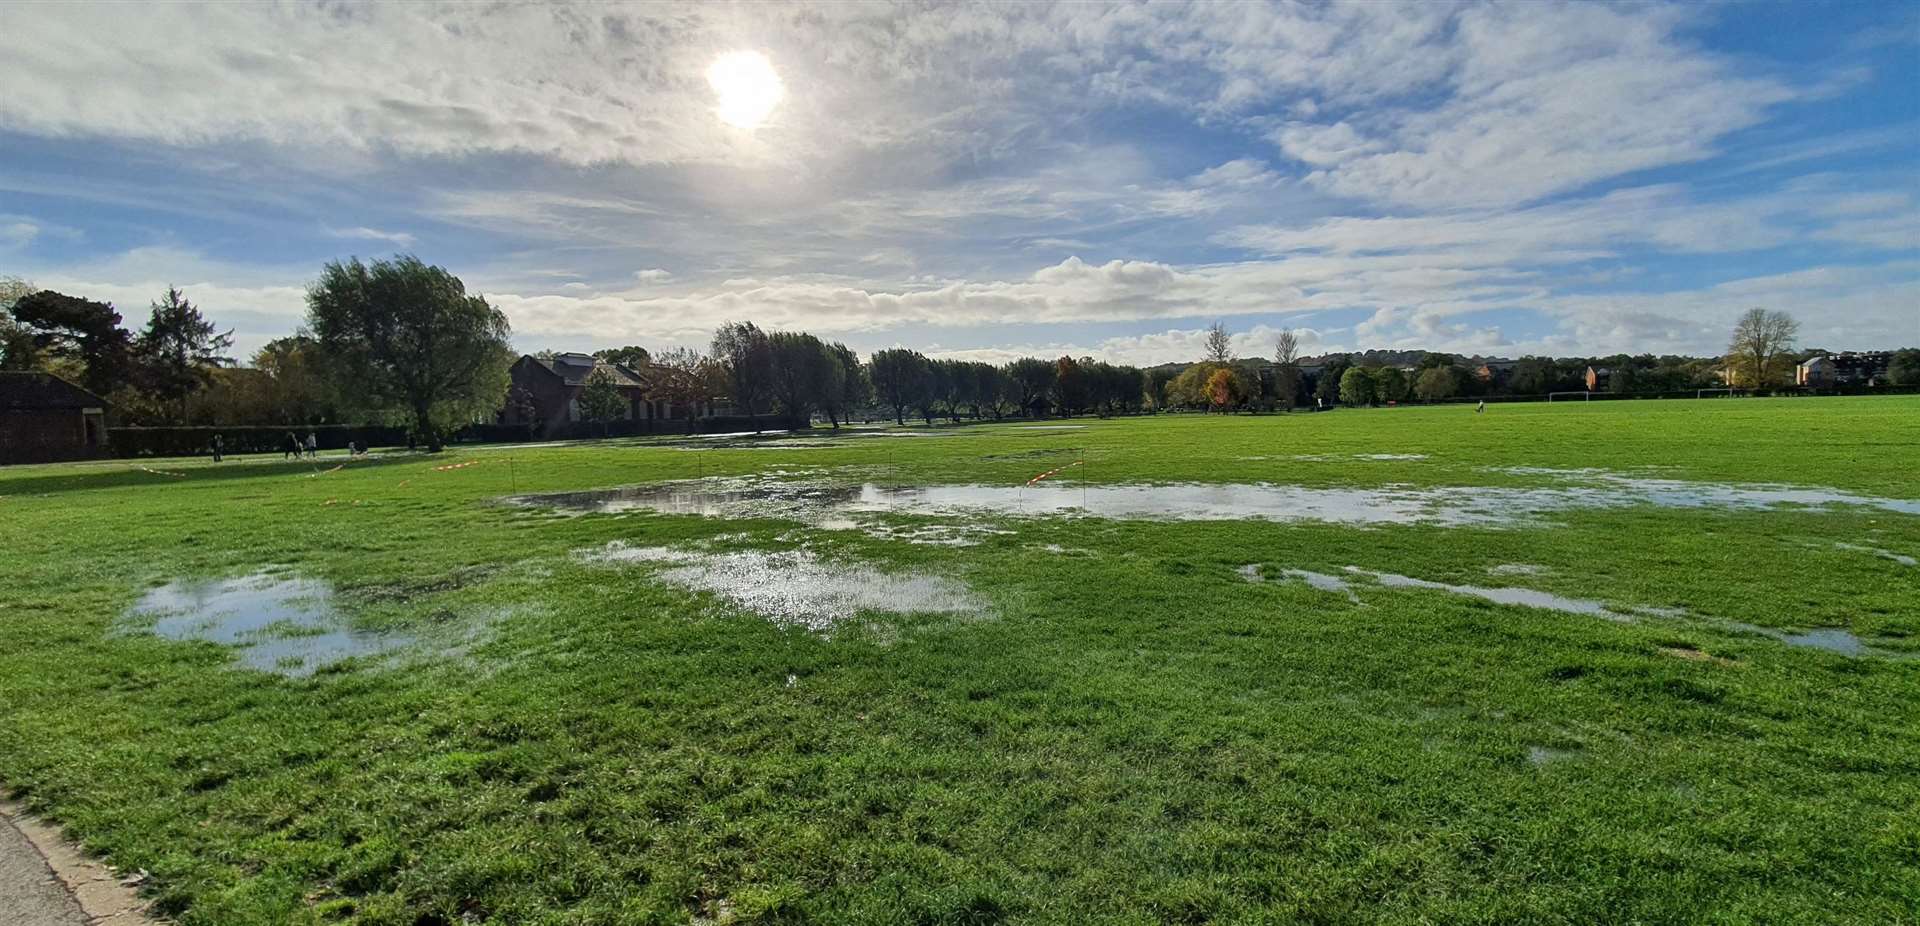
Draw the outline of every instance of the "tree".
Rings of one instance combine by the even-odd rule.
[[[212,370],[233,364],[232,359],[223,355],[232,345],[232,330],[221,334],[177,288],[170,287],[163,299],[152,303],[150,320],[136,341],[136,353],[145,387],[163,402],[178,402],[177,422],[187,424],[187,398],[210,383]]]
[[[1207,328],[1203,357],[1204,361],[1216,363],[1230,363],[1234,358],[1231,345],[1231,338],[1223,323],[1217,321]]]
[[[1785,312],[1768,310],[1756,307],[1745,312],[1736,323],[1727,352],[1727,363],[1730,374],[1729,384],[1757,388],[1773,385],[1784,379],[1783,355],[1791,350],[1798,331],[1798,322]]]
[[[1339,381],[1339,397],[1344,404],[1355,406],[1371,405],[1375,400],[1375,379],[1367,370],[1357,367],[1350,367],[1342,375]]]
[[[841,388],[839,363],[816,336],[802,332],[773,332],[767,335],[769,386],[771,395],[783,413],[797,426],[805,427],[814,409],[833,400]]]
[[[1057,377],[1057,372],[1054,365],[1042,359],[1024,356],[1011,362],[1004,367],[1004,372],[1012,383],[1020,414],[1024,416],[1031,415],[1037,403],[1049,394]]]
[[[618,380],[610,369],[597,365],[588,376],[576,401],[582,419],[591,422],[600,422],[603,426],[603,436],[608,433],[606,423],[622,417],[628,408],[628,401],[621,391]]]
[[[1231,369],[1224,367],[1213,369],[1206,382],[1206,391],[1211,405],[1216,409],[1224,412],[1234,405],[1236,397],[1235,378]]]
[[[1891,384],[1903,386],[1920,385],[1920,349],[1909,348],[1896,351],[1888,367],[1888,377]]]
[[[1284,409],[1290,410],[1295,405],[1300,379],[1298,337],[1289,329],[1281,332],[1276,338],[1275,369],[1275,383],[1276,391]]]
[[[1341,400],[1342,385],[1345,373],[1353,366],[1348,354],[1331,356],[1321,369],[1315,392],[1316,397],[1325,405],[1330,406]]]
[[[38,352],[35,347],[31,329],[13,319],[12,310],[16,302],[38,290],[36,286],[18,277],[0,277],[0,370],[27,370],[35,368]]]
[[[1430,367],[1420,374],[1415,385],[1415,393],[1421,400],[1431,402],[1454,395],[1456,385],[1453,371],[1446,367]]]
[[[1404,373],[1396,367],[1384,366],[1373,370],[1372,375],[1375,382],[1375,401],[1384,403],[1404,401],[1407,394],[1407,379]]]
[[[766,334],[751,322],[725,323],[715,332],[712,343],[712,355],[728,373],[732,398],[744,414],[754,414],[769,394],[771,376],[769,346]]]
[[[826,347],[839,369],[837,380],[841,388],[823,404],[835,429],[844,421],[849,421],[856,411],[871,402],[871,385],[856,353],[843,343],[833,342]]]
[[[510,329],[506,316],[479,295],[468,295],[461,280],[442,268],[428,265],[411,255],[399,255],[391,260],[329,262],[307,292],[307,324],[342,394],[400,408],[411,417],[415,437],[438,452],[445,429],[494,413],[506,394],[512,357],[508,342]]]
[[[312,423],[337,404],[317,343],[304,333],[269,341],[252,356],[252,367],[266,376],[265,389],[266,420],[278,423],[299,425]]]
[[[685,408],[688,433],[693,430],[700,405],[726,393],[730,387],[726,372],[712,359],[690,348],[672,348],[651,358],[648,371],[651,379],[650,398],[665,400],[669,405]]]
[[[1201,361],[1187,367],[1165,387],[1166,399],[1170,405],[1193,408],[1215,409],[1223,405],[1215,400],[1220,396],[1219,387],[1225,384],[1227,391],[1228,405],[1237,406],[1256,393],[1256,384],[1247,379],[1243,370],[1234,364],[1211,361]],[[1222,371],[1228,375],[1223,381],[1217,377]]]
[[[132,338],[121,325],[122,319],[110,303],[103,303],[43,290],[16,298],[10,311],[15,322],[29,329],[32,354],[27,369],[51,365],[57,370],[63,365],[90,390],[105,396],[126,383],[131,357]]]
[[[1515,366],[1509,382],[1509,392],[1514,395],[1539,395],[1553,391],[1558,384],[1556,367],[1551,358],[1528,356],[1522,358]]]
[[[876,396],[882,404],[893,409],[897,424],[904,426],[904,412],[917,403],[926,386],[928,361],[923,355],[909,349],[897,348],[872,353],[868,367],[868,376]]]
[[[647,366],[650,362],[650,353],[643,347],[631,345],[617,348],[605,349],[593,352],[591,356],[635,370]]]
[[[1064,416],[1071,417],[1085,408],[1088,396],[1086,379],[1080,363],[1070,356],[1061,356],[1055,363],[1055,382],[1053,390],[1054,403]]]

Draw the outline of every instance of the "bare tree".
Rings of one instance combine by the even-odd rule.
[[[1772,385],[1782,378],[1782,364],[1786,353],[1791,350],[1798,332],[1798,322],[1784,311],[1774,311],[1756,307],[1745,312],[1736,323],[1727,353],[1727,362],[1730,373],[1729,385],[1737,385],[1753,388]]]
[[[1298,338],[1291,329],[1285,329],[1276,338],[1276,388],[1283,408],[1290,410],[1294,406],[1300,378]]]
[[[1209,326],[1206,338],[1203,360],[1218,363],[1230,363],[1233,359],[1231,338],[1223,323],[1217,322]]]

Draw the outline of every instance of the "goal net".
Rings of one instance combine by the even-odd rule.
[[[1696,398],[1721,397],[1740,397],[1748,394],[1747,390],[1730,388],[1714,388],[1697,390]]]
[[[1564,391],[1560,392],[1552,392],[1548,394],[1548,402],[1563,401],[1572,401],[1577,396],[1579,401],[1586,401],[1590,400],[1591,393],[1586,391]]]

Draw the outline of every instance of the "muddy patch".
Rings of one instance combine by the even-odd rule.
[[[1691,646],[1683,645],[1666,645],[1656,648],[1660,654],[1685,661],[1707,663],[1725,666],[1731,666],[1738,665],[1737,661],[1714,655]]]
[[[1542,767],[1578,759],[1581,755],[1582,751],[1576,748],[1558,748],[1539,745],[1528,746],[1527,757],[1528,763],[1535,767]]]
[[[207,641],[234,648],[236,662],[246,667],[301,678],[345,660],[388,654],[416,643],[409,634],[353,629],[335,603],[331,585],[317,580],[268,574],[257,574],[233,579],[173,582],[148,590],[126,615],[128,622],[166,640]]]
[[[715,552],[665,547],[635,547],[616,541],[602,548],[577,553],[583,561],[601,565],[642,565],[654,567],[656,578],[675,587],[713,594],[739,608],[761,615],[775,624],[825,633],[866,613],[970,615],[984,613],[984,608],[963,582],[942,577],[908,573],[888,573],[863,564],[825,561],[806,550],[778,552],[749,551]]]
[[[1493,565],[1486,570],[1492,576],[1529,576],[1542,575],[1549,571],[1547,567],[1535,564],[1513,563]]]

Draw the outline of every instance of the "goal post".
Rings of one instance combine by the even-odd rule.
[[[1696,398],[1721,397],[1733,398],[1746,395],[1748,390],[1732,388],[1710,388],[1697,390]]]
[[[1550,392],[1548,395],[1548,402],[1565,401],[1570,400],[1565,397],[1572,397],[1576,396],[1580,397],[1580,401],[1590,401],[1591,392],[1583,391],[1570,391]]]

